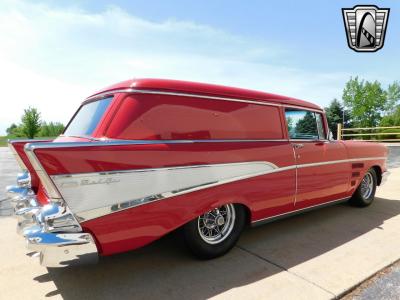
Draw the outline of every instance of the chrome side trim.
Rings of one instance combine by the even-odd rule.
[[[43,143],[34,144],[36,143],[30,143],[25,145],[24,149],[31,164],[40,179],[40,180],[48,194],[51,199],[57,201],[62,199],[60,194],[50,178],[47,173],[42,166],[35,153],[34,154],[34,149],[35,149],[34,145],[39,145]],[[44,143],[47,144],[57,144],[55,143]]]
[[[179,92],[169,92],[165,91],[149,90],[129,88],[124,88],[126,89],[121,89],[113,90],[105,92],[86,98],[84,102],[102,98],[111,95],[118,93],[126,93],[149,94],[162,95],[175,96],[188,97],[205,99],[225,101],[247,103],[268,106],[285,107],[289,107],[305,109],[306,108],[310,110],[319,112],[323,112],[322,108],[318,110],[319,109],[308,108],[305,106],[299,106],[265,101],[249,100],[234,98],[218,96],[211,96],[191,93]]]
[[[109,146],[137,145],[165,144],[182,144],[205,143],[224,143],[247,142],[288,142],[288,139],[253,139],[249,140],[245,139],[219,140],[127,140],[109,139],[105,140],[103,139],[99,139],[92,142],[63,142],[35,143],[25,144],[25,150],[28,149],[33,152],[35,149],[52,148],[82,147]]]
[[[51,139],[14,139],[10,140],[9,138],[8,143],[21,142],[47,142],[53,140]]]
[[[255,161],[251,162],[225,164],[199,165],[152,169],[147,169],[94,173],[51,176],[71,210],[76,214],[78,221],[82,222],[118,211],[180,195],[232,182],[270,173],[279,168],[272,163]]]
[[[385,157],[364,158],[343,160],[279,167],[269,162],[260,161],[239,163],[204,165],[181,166],[164,168],[148,169],[121,170],[117,171],[55,175],[51,177],[71,211],[75,214],[79,222],[81,222],[103,216],[108,214],[172,197],[236,181],[273,173],[296,169],[305,168],[323,165],[380,159],[385,159]]]
[[[346,197],[344,198],[336,199],[334,200],[315,205],[292,211],[280,214],[279,214],[265,218],[259,219],[251,222],[252,227],[253,226],[257,226],[283,218],[288,217],[299,214],[300,213],[310,211],[315,209],[324,207],[339,203],[344,202],[350,199],[352,197]]]
[[[331,161],[319,162],[315,163],[301,164],[296,167],[301,168],[303,168],[319,166],[324,165],[334,164],[350,162],[366,161],[373,160],[378,160],[385,159],[386,161],[386,157],[367,157],[365,158],[359,158],[351,159],[339,160]]]

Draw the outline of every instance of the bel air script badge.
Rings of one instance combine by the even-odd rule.
[[[113,177],[108,177],[106,178],[100,178],[95,180],[85,179],[81,180],[80,184],[81,186],[85,185],[89,185],[106,184],[110,184],[120,182],[120,179],[112,178]]]
[[[105,178],[93,179],[83,179],[79,181],[75,180],[76,181],[70,181],[62,182],[60,185],[60,187],[67,188],[74,188],[80,186],[94,185],[103,184],[110,184],[120,182],[120,179],[109,177]]]
[[[356,52],[373,52],[377,51],[383,47],[390,9],[388,8],[379,8],[373,5],[359,5],[352,8],[343,8],[342,11],[347,36],[348,46]]]

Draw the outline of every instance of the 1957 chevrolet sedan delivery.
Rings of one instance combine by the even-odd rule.
[[[182,228],[185,241],[194,254],[203,258],[217,257],[227,252],[234,246],[246,224],[258,224],[329,204],[348,201],[357,206],[368,206],[373,201],[377,184],[382,184],[387,174],[386,166],[387,148],[380,144],[352,141],[335,141],[331,139],[324,111],[312,103],[267,93],[213,85],[170,80],[138,79],[123,82],[102,90],[86,99],[68,124],[63,135],[52,141],[18,140],[8,142],[23,170],[17,179],[17,185],[7,188],[18,222],[17,231],[26,238],[29,249],[38,253],[42,265],[52,267],[97,261],[99,255],[109,255],[142,247],[178,228]]]

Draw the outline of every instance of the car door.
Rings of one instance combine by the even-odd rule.
[[[322,113],[320,112],[303,109],[285,108],[285,114],[290,142],[293,146],[296,163],[296,186],[295,209],[299,209],[341,199],[345,196],[348,188],[350,169],[350,163],[346,161],[347,157],[346,149],[342,143],[328,140],[326,126]]]

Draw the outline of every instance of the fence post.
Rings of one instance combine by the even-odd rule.
[[[341,140],[342,138],[342,125],[343,124],[339,123],[337,125],[337,140]]]

